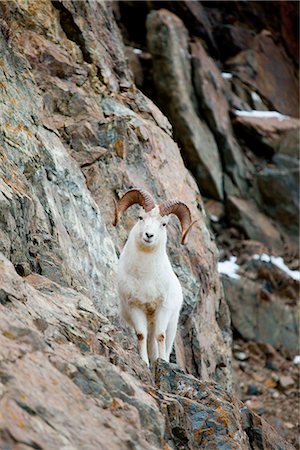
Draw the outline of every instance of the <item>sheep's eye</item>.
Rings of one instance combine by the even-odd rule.
[[[139,220],[143,220],[143,217],[141,216],[138,217]]]
[[[168,224],[166,223],[162,223],[162,227],[163,225],[164,227]]]

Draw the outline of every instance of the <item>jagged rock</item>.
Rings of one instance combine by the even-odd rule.
[[[278,230],[267,216],[261,213],[253,201],[240,198],[233,196],[229,196],[227,200],[227,211],[230,217],[230,222],[234,225],[243,230],[248,238],[263,242],[268,248],[273,249],[278,252],[282,251],[283,245],[280,232]]]
[[[228,174],[241,191],[245,191],[247,187],[245,161],[239,145],[234,137],[231,123],[229,115],[229,106],[226,97],[226,90],[225,83],[218,68],[212,59],[207,54],[201,42],[198,40],[191,45],[194,84],[199,104],[204,112],[205,116],[218,144],[219,152],[222,159],[224,172]]]
[[[203,5],[199,2],[193,2],[186,0],[182,0],[178,1],[159,1],[159,7],[168,9],[178,16],[184,23],[187,28],[191,31],[194,36],[198,36],[204,39],[212,53],[215,54],[218,52],[215,40],[213,35],[211,22]],[[155,6],[156,1],[152,2]]]
[[[259,197],[258,201],[262,209],[279,224],[281,225],[283,230],[291,236],[298,238],[299,226],[299,197],[298,193],[299,183],[299,161],[279,154],[273,158],[274,164],[266,167],[256,175],[257,187],[259,193]]]
[[[234,120],[234,126],[238,133],[247,143],[256,155],[267,158],[270,163],[258,171],[254,176],[256,183],[256,192],[254,192],[255,199],[261,210],[274,219],[278,225],[282,227],[282,232],[287,234],[287,231],[294,236],[298,235],[299,225],[299,198],[298,194],[299,178],[299,137],[300,121],[289,117],[265,118],[241,116],[237,116]]]
[[[241,137],[246,141],[248,146],[259,156],[270,158],[275,153],[282,153],[297,158],[300,143],[299,141],[300,121],[290,117],[266,117],[236,116],[233,121],[233,125],[240,137]]]
[[[166,417],[166,426],[165,437],[172,449],[191,449],[199,448],[212,449],[235,448],[237,445],[239,449],[259,448],[264,449],[293,449],[293,447],[280,438],[268,424],[240,402],[220,389],[216,383],[204,383],[193,377],[188,377],[176,368],[159,360],[156,369],[155,379],[157,384],[161,408]]]
[[[127,336],[123,334],[95,309],[92,300],[69,288],[65,288],[40,275],[33,275],[23,278],[18,275],[9,261],[0,255],[0,432],[0,448],[12,449],[23,446],[37,448],[107,449],[161,449],[170,444],[171,448],[185,448],[196,449],[201,442],[209,448],[238,442],[241,448],[250,449],[248,438],[244,430],[239,411],[243,404],[231,396],[217,384],[201,381],[162,361],[158,361],[156,368],[156,386],[150,372],[141,361]],[[264,433],[259,423],[255,433]],[[272,431],[273,438],[281,439]],[[258,419],[248,411],[249,416]],[[285,443],[283,449],[289,449]]]
[[[222,168],[217,146],[213,136],[206,124],[198,117],[191,77],[191,66],[188,45],[188,33],[181,20],[173,14],[166,10],[152,11],[147,18],[148,40],[149,49],[153,58],[153,78],[158,95],[159,103],[173,125],[176,138],[182,147],[182,153],[204,194],[217,199],[223,199],[222,174]]]
[[[42,5],[35,5],[33,16],[24,3],[10,2],[4,17],[12,28],[14,7],[22,19],[13,47],[1,38],[5,89],[2,93],[2,145],[6,164],[1,168],[3,195],[1,199],[1,249],[23,275],[30,270],[91,296],[99,309],[118,320],[117,297],[115,280],[116,257],[135,218],[134,210],[124,217],[124,221],[116,230],[111,226],[114,197],[133,185],[143,186],[160,200],[177,196],[191,207],[193,216],[200,219],[191,236],[190,244],[185,248],[180,246],[178,237],[179,229],[175,219],[170,227],[169,249],[174,267],[184,288],[185,304],[181,315],[178,362],[190,372],[207,378],[212,376],[230,386],[230,350],[231,334],[229,317],[216,269],[217,253],[215,245],[205,223],[202,201],[194,181],[184,167],[178,148],[170,136],[170,124],[154,104],[134,87],[126,88],[123,84],[131,79],[123,65],[125,59],[122,42],[115,28],[109,4],[67,2],[53,5],[45,0],[46,16]],[[78,80],[73,73],[87,74],[86,81],[78,86]],[[111,45],[119,45],[118,50],[106,61],[106,52],[112,49]],[[71,35],[66,23],[60,25],[63,16],[76,35]],[[86,33],[85,22],[90,19],[91,34]],[[102,77],[110,71],[114,71],[108,83]],[[102,44],[94,43],[101,28]],[[92,61],[86,61],[82,52],[89,54]],[[96,28],[93,14],[100,20]],[[112,43],[107,43],[112,32],[114,36]],[[99,27],[103,21],[113,25]],[[28,71],[29,64],[26,58],[30,60],[31,76]],[[205,320],[209,309],[210,320]]]
[[[269,279],[267,274],[261,275],[261,279],[251,280],[243,276],[239,279],[235,279],[222,275],[222,279],[226,298],[229,304],[233,326],[244,339],[273,345],[277,348],[285,348],[292,352],[297,352],[298,344],[299,325],[297,319],[297,308],[292,301],[290,305],[282,299],[287,298],[282,286],[282,294],[280,291],[280,285],[288,285],[288,280],[283,276],[278,282],[278,287],[276,286],[275,275]],[[298,289],[297,282],[292,280],[295,285],[295,297]],[[276,273],[274,267],[270,267],[270,273]],[[245,273],[250,273],[251,270],[250,265]]]
[[[141,449],[161,449],[163,444],[164,421],[154,400],[145,393],[139,378],[151,384],[151,375],[141,363],[137,354],[130,346],[130,341],[103,316],[97,312],[91,300],[71,289],[62,287],[41,275],[31,275],[25,279],[18,276],[10,262],[0,254],[0,291],[6,294],[6,300],[0,302],[0,411],[0,447],[12,449],[19,445],[37,448],[75,448],[128,449],[133,447]],[[115,367],[110,361],[122,368]]]
[[[252,44],[250,48],[241,52],[227,61],[227,68],[237,76],[241,80],[268,101],[272,108],[290,116],[299,117],[299,98],[296,93],[298,89],[298,83],[294,71],[293,65],[286,54],[284,48],[274,42],[271,32],[264,30],[254,37]],[[281,89],[284,84],[285,89]]]
[[[15,268],[1,255],[0,262],[0,447],[7,448],[140,449],[173,448],[185,441],[196,449],[203,434],[208,447],[227,440],[226,445],[238,445],[240,436],[246,448],[257,445],[275,449],[275,441],[282,449],[290,447],[247,409],[237,413],[240,403],[208,379],[213,378],[230,387],[231,337],[229,314],[216,269],[217,250],[205,222],[202,200],[195,183],[184,167],[177,146],[171,138],[171,126],[159,109],[136,88],[126,60],[123,43],[113,17],[113,5],[107,2],[42,0],[38,2],[13,1],[1,3],[0,40],[1,49],[0,110],[1,119],[0,154],[0,249],[12,262]],[[185,301],[176,342],[176,358],[180,367],[202,378],[201,382],[187,374],[163,363],[164,371],[174,383],[168,386],[157,377],[160,389],[156,387],[151,373],[142,363],[135,350],[135,341],[129,330],[118,324],[117,298],[114,280],[117,255],[135,218],[135,211],[128,213],[118,229],[111,229],[112,199],[134,184],[151,190],[158,200],[177,196],[190,205],[194,217],[199,219],[186,248],[179,247],[178,225],[174,220],[170,227],[169,252],[184,289]],[[197,436],[190,427],[202,423],[202,401],[212,421],[213,436],[202,428]],[[216,155],[218,174],[214,181],[222,198],[219,181],[220,161]],[[182,387],[194,386],[193,399],[183,391]],[[228,424],[216,408],[216,404],[227,412]],[[193,92],[188,104],[196,115]],[[208,394],[207,399],[198,400],[205,389]],[[209,139],[212,152],[217,146]],[[200,413],[200,418],[194,415],[193,408]]]
[[[227,24],[220,24],[215,28],[214,33],[215,38],[218,44],[218,47],[222,60],[225,60],[233,56],[241,51],[248,49],[250,45],[255,34],[254,30],[248,28],[235,25]]]

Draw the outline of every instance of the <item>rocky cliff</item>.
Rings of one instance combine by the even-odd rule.
[[[297,224],[284,233],[285,215],[268,201],[264,181],[273,175],[263,163],[263,175],[255,185],[260,198],[257,202],[245,198],[255,163],[238,139],[254,127],[256,137],[275,165],[272,170],[293,170],[294,159],[287,141],[295,138],[296,119],[289,119],[281,135],[276,127],[266,133],[248,119],[237,116],[232,123],[230,109],[233,101],[247,103],[243,97],[231,92],[198,36],[192,46],[185,24],[186,2],[178,2],[184,11],[147,11],[143,26],[148,28],[148,49],[151,53],[151,74],[136,61],[140,74],[149,78],[149,87],[144,89],[158,103],[168,117],[137,87],[137,74],[133,75],[126,60],[124,44],[114,14],[123,30],[126,16],[120,9],[134,6],[129,2],[117,4],[99,1],[43,1],[10,1],[1,3],[0,42],[1,49],[0,72],[1,131],[0,142],[0,436],[1,448],[77,449],[216,448],[291,448],[261,419],[231,395],[231,332],[229,311],[217,270],[218,253],[209,219],[214,215],[204,203],[199,190],[211,199],[210,207],[223,215],[224,203],[232,226],[236,222],[252,240],[253,212],[262,218],[258,225],[262,243],[270,230],[271,247],[282,255],[285,241],[294,249]],[[117,256],[136,217],[134,211],[126,214],[118,229],[111,227],[113,199],[132,186],[140,186],[150,191],[159,200],[178,197],[189,205],[195,218],[199,219],[185,249],[179,245],[179,226],[174,219],[170,225],[168,247],[174,268],[183,286],[185,299],[173,356],[174,366],[161,362],[150,372],[138,358],[133,334],[119,321],[115,281]],[[266,92],[266,105],[273,105],[285,114],[293,114],[297,105],[289,104],[286,111]],[[245,97],[250,89],[244,72],[238,78]],[[203,24],[212,53],[216,47],[212,31]],[[215,105],[219,98],[222,103],[221,113]],[[295,210],[285,202],[292,218]],[[237,60],[230,63],[242,68],[243,64]],[[283,218],[272,223],[272,214]],[[284,48],[280,48],[280,56],[287,58]],[[287,63],[287,77],[293,75]],[[281,157],[286,147],[286,159]]]

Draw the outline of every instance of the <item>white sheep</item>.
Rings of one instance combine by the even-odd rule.
[[[176,333],[179,315],[183,300],[181,285],[173,270],[166,251],[167,234],[166,227],[169,220],[168,214],[174,213],[179,218],[182,229],[182,245],[186,242],[187,235],[193,224],[189,208],[183,203],[177,200],[168,201],[160,205],[155,205],[152,196],[148,193],[140,189],[133,189],[126,192],[120,200],[115,205],[115,219],[113,225],[117,224],[121,215],[126,209],[135,204],[142,206],[144,210],[140,215],[138,222],[134,225],[129,234],[128,239],[120,256],[118,267],[118,286],[122,318],[134,328],[138,341],[138,348],[141,358],[149,365],[148,353],[152,363],[159,357],[168,362]]]

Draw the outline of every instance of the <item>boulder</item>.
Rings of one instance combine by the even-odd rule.
[[[242,138],[256,155],[261,157],[270,158],[277,153],[282,153],[292,157],[298,158],[299,148],[299,144],[300,120],[290,117],[274,113],[274,118],[270,112],[264,116],[260,117],[258,112],[256,117],[254,112],[242,115],[237,114],[234,118],[233,125],[239,137]]]
[[[295,448],[286,442],[261,418],[232,396],[220,391],[220,387],[214,383],[205,383],[193,377],[189,377],[173,365],[169,365],[159,360],[156,367],[155,378],[160,396],[161,406],[166,416],[166,428],[165,435],[169,448],[184,449],[194,449],[198,448],[213,449],[234,448],[238,445],[239,449],[259,448],[264,449],[291,449]]]
[[[222,274],[222,279],[226,298],[229,304],[233,326],[237,331],[241,337],[247,340],[253,340],[259,343],[270,344],[279,349],[283,349],[287,350],[293,354],[298,351],[298,346],[299,326],[297,316],[297,307],[294,305],[289,305],[283,301],[279,292],[276,292],[276,287],[272,284],[268,278],[264,278],[253,280],[242,276],[236,280]],[[298,291],[296,285],[294,290]],[[275,270],[271,268],[268,270]]]
[[[294,236],[297,240],[299,229],[299,162],[293,158],[290,158],[279,154],[274,159],[274,164],[267,166],[257,174],[256,178],[258,193],[259,203],[262,210],[276,221],[281,226],[285,233],[289,233],[290,236]]]
[[[241,229],[248,238],[259,241],[265,244],[268,248],[280,253],[283,249],[283,245],[280,232],[278,230],[272,223],[272,222],[265,214],[261,213],[253,201],[240,198],[233,196],[229,196],[227,200],[227,212],[229,216],[231,224]]]
[[[141,363],[137,354],[130,346],[130,339],[118,331],[108,320],[97,311],[90,299],[72,289],[63,287],[41,275],[33,274],[24,279],[18,276],[10,262],[0,254],[0,357],[1,361],[0,382],[0,447],[4,449],[25,446],[36,448],[75,448],[127,449],[135,447],[149,449],[162,449],[164,436],[164,420],[154,399],[145,393],[142,381],[151,384],[151,374]]]
[[[251,29],[244,27],[225,23],[225,24],[222,23],[215,27],[214,34],[215,38],[217,42],[220,54],[223,61],[235,55],[240,52],[249,48],[253,38],[255,35],[255,31]]]
[[[182,148],[182,154],[194,176],[203,193],[218,200],[223,198],[222,175],[222,168],[218,149],[213,136],[205,122],[199,118],[195,98],[195,94],[192,87],[192,72],[189,51],[189,40],[188,33],[181,20],[169,11],[165,10],[151,11],[147,19],[148,44],[153,60],[153,78],[160,106],[166,114],[173,125],[175,136]]]
[[[268,101],[269,105],[274,109],[284,114],[296,117],[299,117],[299,107],[298,82],[295,73],[293,64],[280,44],[276,44],[270,31],[264,30],[254,37],[250,48],[241,52],[235,56],[227,60],[226,66],[231,72],[255,91],[259,93],[261,97]]]
[[[213,131],[220,153],[223,165],[223,171],[230,176],[235,185],[242,191],[246,191],[247,187],[246,179],[246,162],[238,143],[233,133],[229,112],[229,105],[226,96],[226,89],[225,82],[221,75],[221,73],[212,58],[208,56],[200,40],[196,40],[196,42],[191,44],[192,61],[193,71],[193,80],[198,101],[200,108],[204,113],[211,130]]]

